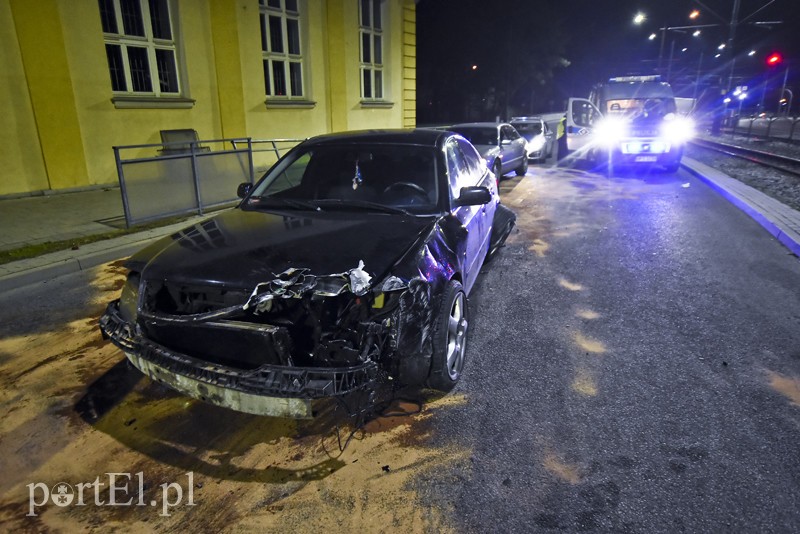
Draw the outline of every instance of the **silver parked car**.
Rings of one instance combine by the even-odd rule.
[[[531,117],[515,117],[511,119],[510,124],[527,140],[527,151],[529,159],[542,163],[548,158],[552,156],[554,140],[554,135],[546,123],[541,117],[535,116]]]
[[[488,166],[494,173],[498,181],[506,174],[513,170],[519,177],[527,173],[528,163],[528,155],[526,149],[526,141],[513,126],[507,123],[496,123],[484,122],[482,123],[465,123],[453,125],[447,129],[461,135],[471,142],[478,151]]]

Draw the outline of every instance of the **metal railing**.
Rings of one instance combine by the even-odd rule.
[[[253,155],[253,167],[256,175],[261,175],[282,157],[283,153],[287,152],[305,139],[252,139],[248,141]],[[237,147],[237,143],[243,140],[233,140],[232,144],[235,150]]]
[[[206,210],[235,203],[239,199],[236,195],[237,185],[243,182],[254,183],[253,149],[250,138],[238,138],[123,146],[113,146],[122,199],[123,209],[127,226],[178,215],[194,213],[202,215]]]
[[[742,134],[748,137],[762,137],[780,140],[795,141],[795,131],[800,118],[784,117],[776,117],[758,117],[734,118],[731,130],[735,134]]]

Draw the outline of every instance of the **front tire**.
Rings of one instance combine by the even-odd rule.
[[[499,160],[494,163],[493,170],[496,178],[498,189],[503,175],[502,170],[502,165],[500,161]]]
[[[427,384],[431,388],[445,392],[452,390],[460,378],[464,366],[467,335],[469,322],[468,303],[466,295],[460,282],[456,280],[450,280],[447,285],[442,295],[438,312],[435,318],[433,337],[433,352],[431,366]]]
[[[517,168],[515,172],[517,176],[523,176],[527,173],[528,167],[528,156],[527,154],[523,154],[521,163],[519,168]]]

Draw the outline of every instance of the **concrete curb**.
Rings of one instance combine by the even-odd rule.
[[[82,256],[54,262],[13,273],[0,277],[0,292],[5,292],[17,288],[41,282],[83,270],[89,269],[110,261],[127,257],[158,238],[154,237],[144,240],[117,246]]]
[[[800,212],[792,209],[769,196],[711,167],[690,158],[683,158],[682,166],[693,175],[701,180],[736,207],[740,209],[757,222],[782,244],[788,248],[794,255],[800,257]]]

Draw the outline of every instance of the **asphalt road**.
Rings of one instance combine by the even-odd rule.
[[[127,369],[117,348],[100,341],[95,322],[105,302],[119,294],[122,270],[117,263],[0,296],[0,526],[8,530],[259,531],[315,532],[332,528],[370,532],[695,531],[796,532],[800,512],[800,263],[755,223],[688,174],[630,174],[609,178],[582,170],[531,166],[528,175],[501,183],[503,200],[519,214],[518,229],[484,271],[470,296],[471,330],[465,374],[453,393],[443,397],[423,397],[422,414],[379,418],[359,431],[340,454],[335,417],[302,423],[236,414],[178,396]],[[110,472],[143,473],[146,506],[38,506],[30,517],[29,483],[89,482]],[[193,487],[195,506],[180,505],[161,516],[160,484],[183,482],[184,493]],[[396,411],[414,411],[414,403],[395,404]]]
[[[439,416],[435,443],[458,443],[473,451],[468,460],[447,474],[425,480],[431,500],[451,503],[461,531],[521,532],[550,529],[649,532],[704,531],[796,531],[800,517],[800,262],[754,223],[688,174],[640,176],[634,173],[611,179],[579,172],[553,170],[503,184],[504,199],[520,216],[519,230],[478,282],[470,303],[474,312],[469,365],[460,387],[469,401]]]

